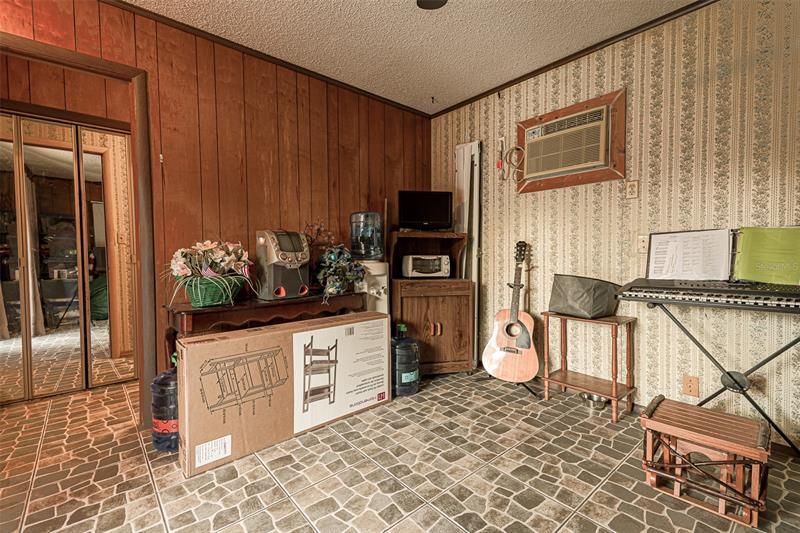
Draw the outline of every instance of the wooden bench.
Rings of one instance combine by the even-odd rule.
[[[766,422],[718,412],[676,401],[667,400],[659,394],[640,415],[640,423],[645,432],[643,467],[645,471],[647,483],[652,487],[697,506],[748,526],[757,527],[759,512],[765,509],[770,443],[770,428]],[[691,495],[699,493],[719,500],[716,506],[707,501]],[[719,469],[718,475],[713,474],[710,468]]]

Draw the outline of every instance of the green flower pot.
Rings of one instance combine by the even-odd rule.
[[[215,278],[197,278],[187,283],[185,288],[191,304],[195,308],[201,308],[222,305],[232,305],[244,284],[244,279],[237,277],[219,277]],[[227,285],[227,291],[223,285]]]

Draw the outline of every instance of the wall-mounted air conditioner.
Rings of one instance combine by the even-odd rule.
[[[525,129],[525,152],[524,179],[539,179],[573,173],[582,170],[608,166],[608,149],[607,140],[608,136],[607,107],[603,106]]]
[[[524,193],[625,178],[625,89],[620,90],[522,121],[517,124],[517,146],[524,148],[524,158],[516,172],[517,192]]]

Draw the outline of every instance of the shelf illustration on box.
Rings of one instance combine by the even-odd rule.
[[[304,381],[303,394],[303,412],[307,412],[311,404],[318,401],[327,399],[329,404],[333,404],[335,400],[337,367],[338,363],[338,338],[326,348],[314,348],[314,336],[312,335],[308,343],[303,344],[303,377]]]
[[[288,380],[288,361],[281,347],[273,347],[260,352],[215,358],[204,361],[200,369],[200,380],[201,396],[207,408],[211,413],[236,406],[240,414],[245,403],[252,402],[255,410],[255,401],[266,398],[268,404],[271,408],[274,389],[285,384]]]
[[[389,393],[389,356],[388,316],[361,322],[295,333],[292,342],[293,424],[295,434],[317,427],[384,401]]]

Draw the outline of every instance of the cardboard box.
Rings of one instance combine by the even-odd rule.
[[[337,419],[385,402],[391,399],[389,316],[383,313],[363,312],[352,314],[179,339],[178,344],[178,371],[180,444],[179,461],[185,476],[193,476]]]

